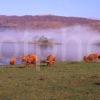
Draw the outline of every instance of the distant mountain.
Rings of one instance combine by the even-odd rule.
[[[39,16],[28,16],[30,15],[22,16],[7,16],[1,15],[0,18],[0,28],[5,28],[18,29],[22,30],[29,29],[54,29],[58,28],[67,27],[75,25],[88,26],[94,30],[99,31],[100,33],[100,20],[89,19],[87,18],[71,17],[55,16],[51,15]]]

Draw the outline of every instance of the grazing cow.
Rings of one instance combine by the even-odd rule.
[[[83,58],[85,62],[97,62],[99,60],[100,56],[98,54],[94,53],[93,54],[89,54],[86,58],[86,56],[83,57],[85,58]]]
[[[83,59],[87,64],[89,61],[89,59],[85,56],[84,55]]]
[[[31,55],[30,59],[32,64],[36,64],[38,61],[38,57],[35,55]]]
[[[15,65],[16,63],[16,58],[12,58],[10,61],[10,65]]]
[[[50,66],[56,63],[56,57],[52,55],[49,55],[47,58],[47,65],[51,65]]]
[[[28,55],[23,57],[22,56],[21,60],[23,63],[30,64],[36,64],[38,60],[38,57],[35,55]]]

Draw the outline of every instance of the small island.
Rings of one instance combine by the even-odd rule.
[[[49,46],[56,45],[60,45],[62,44],[58,42],[53,39],[50,39],[44,36],[39,37],[36,41],[35,39],[34,45],[35,44],[42,46]]]

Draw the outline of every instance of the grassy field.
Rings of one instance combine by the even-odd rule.
[[[88,64],[82,63],[58,63],[53,67],[41,67],[41,70],[37,72],[35,68],[14,68],[17,66],[13,66],[13,68],[0,68],[0,100],[100,100],[100,63],[92,63]],[[20,66],[24,66],[22,65],[17,65]],[[7,67],[9,67],[8,65]]]

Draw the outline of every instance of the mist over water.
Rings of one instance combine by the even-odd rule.
[[[15,56],[17,57],[22,56],[28,54],[36,54],[38,55],[40,59],[44,59],[50,54],[56,55],[58,61],[81,61],[84,55],[95,52],[100,54],[100,33],[97,32],[92,30],[91,28],[84,26],[71,26],[73,27],[69,27],[60,29],[54,29],[36,30],[27,30],[23,31],[13,30],[1,30],[0,33],[0,49],[1,61],[0,59],[1,64],[8,64],[10,59]],[[55,44],[51,46],[45,46],[45,47],[34,44],[34,41],[38,41],[37,40],[42,37],[46,37],[44,38],[50,39],[50,40],[61,44]],[[18,63],[20,63],[19,61]]]

